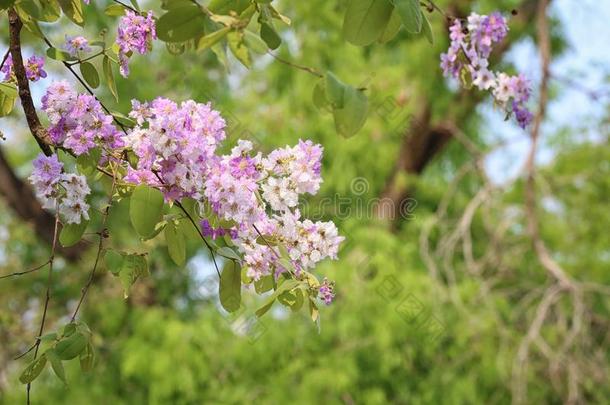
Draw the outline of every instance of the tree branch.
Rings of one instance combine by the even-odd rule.
[[[22,23],[15,10],[12,8],[8,10],[9,20],[9,47],[13,62],[13,67],[17,81],[20,99],[28,125],[32,134],[45,155],[50,156],[52,153],[50,146],[52,144],[47,130],[42,125],[39,119],[32,99],[21,51],[20,32],[22,27]]]

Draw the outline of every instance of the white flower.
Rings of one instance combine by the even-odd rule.
[[[497,80],[495,88],[493,94],[497,101],[501,103],[506,103],[510,98],[515,96],[513,87],[511,85],[511,77],[504,73],[499,73],[497,76]]]
[[[495,77],[493,72],[491,72],[485,68],[482,68],[475,72],[475,77],[473,81],[473,85],[477,87],[478,89],[483,90],[488,90],[496,85]]]
[[[265,200],[270,204],[272,209],[276,211],[283,211],[289,208],[294,207],[298,204],[298,195],[288,178],[284,178],[278,179],[274,177],[269,177],[266,182],[262,186],[263,193],[262,195]]]

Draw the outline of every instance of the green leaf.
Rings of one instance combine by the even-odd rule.
[[[84,26],[84,20],[83,15],[82,4],[81,0],[59,0],[59,3],[64,13],[71,21],[80,26]]]
[[[118,274],[124,289],[124,297],[128,298],[131,286],[141,277],[145,277],[149,275],[148,267],[146,259],[143,255],[134,254],[124,255],[123,262]]]
[[[77,60],[77,58],[72,56],[66,52],[60,50],[52,47],[47,49],[46,53],[49,58],[60,61],[73,61]]]
[[[348,5],[343,24],[343,32],[347,41],[355,45],[362,46],[369,45],[379,39],[390,19],[393,8],[390,0],[351,0]]]
[[[396,8],[401,18],[407,32],[411,33],[416,34],[420,33],[422,29],[423,15],[420,7],[419,0],[393,0]]]
[[[104,56],[103,61],[103,70],[106,82],[109,89],[115,98],[118,103],[119,99],[115,81],[112,69],[111,61],[108,56]]]
[[[124,259],[124,255],[114,250],[107,250],[104,255],[104,262],[107,270],[111,272],[116,275],[120,272]]]
[[[15,2],[15,0],[0,0],[0,10],[6,10],[11,7],[12,7]]]
[[[15,103],[16,97],[11,97],[7,95],[3,92],[0,92],[0,118],[9,115],[13,108]]]
[[[269,48],[275,50],[280,46],[282,41],[280,36],[275,29],[271,21],[267,22],[261,22],[260,34],[261,38],[265,41]]]
[[[343,83],[331,72],[327,72],[325,76],[325,88],[326,100],[331,103],[334,108],[344,108],[344,100],[346,88],[347,86]]]
[[[46,22],[54,22],[58,20],[61,14],[59,6],[56,1],[45,1],[23,0],[19,0],[18,7],[20,8],[26,13],[30,16],[39,21]]]
[[[400,30],[402,26],[402,21],[400,15],[395,8],[385,29],[379,40],[380,43],[386,43],[390,41],[397,35]]]
[[[80,65],[80,71],[83,77],[88,84],[94,89],[98,87],[100,83],[99,75],[94,65],[88,62],[82,62]]]
[[[89,221],[81,220],[80,224],[67,224],[63,226],[59,236],[59,240],[62,246],[65,247],[73,246],[74,245],[81,240],[82,236],[86,229]]]
[[[139,235],[144,238],[150,238],[155,232],[157,223],[161,221],[164,201],[163,192],[143,184],[135,188],[131,197],[130,204],[130,216],[131,222],[134,228]]]
[[[235,260],[240,261],[243,259],[232,249],[228,247],[220,247],[216,252],[217,254],[226,258]]]
[[[1,92],[8,96],[8,97],[15,98],[18,96],[18,91],[16,85],[4,82],[3,82],[1,83],[0,84],[0,92]]]
[[[197,47],[198,50],[202,50],[211,47],[220,41],[231,29],[230,27],[224,27],[220,29],[202,37],[199,40]]]
[[[55,351],[60,360],[69,360],[74,358],[80,354],[85,348],[87,344],[88,340],[83,334],[79,332],[75,332],[69,336],[59,341],[55,347]]]
[[[266,43],[258,35],[248,30],[243,31],[245,34],[244,41],[247,46],[252,52],[263,55],[267,53],[269,48]]]
[[[299,282],[298,280],[291,279],[285,281],[278,285],[277,289],[274,292],[266,301],[264,305],[259,308],[255,313],[258,318],[262,317],[272,306],[278,296],[286,291],[289,291],[298,286]]]
[[[85,349],[81,353],[79,357],[81,369],[84,373],[90,371],[93,367],[95,358],[95,354],[94,349],[89,341]]]
[[[185,4],[171,9],[166,13],[160,17],[156,24],[156,31],[159,39],[166,42],[183,42],[204,34],[205,15],[201,8],[194,4]]]
[[[40,357],[32,361],[24,370],[21,374],[19,378],[20,382],[24,384],[28,384],[37,378],[45,367],[47,360],[46,354],[42,354]]]
[[[262,276],[258,281],[254,281],[254,283],[255,291],[259,294],[269,291],[274,287],[274,280],[272,275]]]
[[[47,357],[50,363],[53,370],[58,378],[67,386],[67,382],[63,365],[55,350],[51,349],[46,352]]]
[[[186,257],[186,247],[184,234],[180,230],[171,220],[165,228],[165,237],[168,251],[169,255],[174,262],[179,266],[184,265]]]
[[[423,23],[422,30],[425,36],[430,44],[434,44],[434,38],[432,28],[430,22],[427,17],[424,13],[422,13],[423,19]]]
[[[363,92],[352,87],[350,86],[345,88],[344,99],[344,108],[335,108],[333,111],[335,126],[338,133],[345,137],[350,137],[356,134],[362,127],[366,121],[368,109],[368,101],[366,96]]]
[[[237,31],[230,31],[227,36],[229,47],[234,56],[246,67],[249,68],[251,67],[251,61],[250,54],[247,47],[244,42],[243,38],[244,36],[243,32]]]
[[[224,309],[230,312],[235,312],[240,308],[241,302],[241,271],[239,266],[234,263],[230,265],[225,266],[220,277],[219,292],[220,301]]]
[[[125,9],[122,5],[118,4],[111,4],[106,7],[106,8],[104,12],[106,15],[111,16],[121,16],[125,14]]]
[[[249,0],[212,0],[207,8],[215,14],[228,14],[232,11],[238,14],[240,14],[250,5],[251,1]]]
[[[313,90],[312,99],[315,106],[321,110],[330,112],[332,111],[331,106],[326,97],[326,91],[325,80],[321,80],[316,83]]]

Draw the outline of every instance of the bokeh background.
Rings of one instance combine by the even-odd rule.
[[[331,70],[349,84],[366,87],[370,102],[368,121],[355,137],[346,140],[335,133],[332,117],[314,107],[311,94],[317,77],[261,55],[249,72],[231,59],[229,72],[211,51],[171,56],[159,41],[150,57],[133,56],[130,80],[119,79],[120,104],[100,88],[99,96],[115,110],[129,112],[129,96],[146,101],[158,96],[212,102],[229,122],[229,146],[241,137],[253,140],[265,151],[307,138],[325,146],[321,193],[304,201],[303,215],[336,222],[346,239],[338,261],[321,264],[317,274],[337,280],[335,304],[322,308],[319,331],[306,314],[276,308],[259,320],[253,316],[258,298],[246,293],[243,312],[228,315],[217,303],[217,279],[205,250],[196,237],[189,241],[187,267],[178,269],[167,256],[163,241],[149,241],[151,277],[138,283],[125,301],[119,281],[104,271],[97,276],[80,316],[92,328],[97,355],[95,369],[82,375],[76,361],[67,364],[68,389],[47,368],[32,387],[32,400],[41,404],[285,404],[375,404],[576,403],[610,403],[610,321],[610,150],[608,129],[610,85],[610,2],[553,0],[547,11],[552,30],[551,94],[537,156],[537,191],[541,236],[555,260],[570,277],[589,286],[578,294],[560,293],[530,340],[545,293],[553,284],[533,250],[525,213],[523,168],[530,145],[529,134],[508,121],[492,106],[491,99],[474,91],[464,91],[442,77],[438,56],[448,45],[446,22],[438,13],[431,16],[436,44],[402,32],[390,43],[361,48],[345,43],[340,30],[346,1],[275,1],[294,23],[282,31],[284,43],[277,53],[284,59],[323,71]],[[25,361],[12,359],[30,346],[40,318],[47,272],[0,280],[0,404],[24,403],[25,389],[17,380]],[[537,0],[444,0],[437,3],[454,14],[520,11],[510,22],[509,44],[493,57],[494,69],[524,73],[532,79],[534,111],[541,68],[537,42]],[[47,260],[50,246],[2,195],[0,202],[0,275],[30,268]],[[61,325],[87,278],[95,249],[83,250],[77,262],[58,259],[48,326]],[[18,108],[0,124],[4,136],[0,149],[9,167],[22,180],[31,173],[31,161],[38,151]],[[140,243],[127,225],[126,207],[118,207],[110,217],[111,244],[127,248]],[[103,0],[87,8],[89,25],[85,34],[93,40],[104,27],[114,33],[116,20],[103,15]],[[36,103],[52,79],[68,78],[59,63],[47,60],[48,77],[33,86]],[[81,32],[77,26],[67,23],[44,27],[54,43]],[[25,36],[26,54],[45,52],[32,37]],[[7,48],[7,20],[0,21],[1,50]],[[391,197],[395,208],[380,215],[379,202]]]

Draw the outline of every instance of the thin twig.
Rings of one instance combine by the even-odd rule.
[[[52,282],[52,276],[58,232],[59,222],[59,208],[56,206],[55,224],[54,233],[50,256],[48,261],[49,267],[44,308],[37,339],[34,346],[34,361],[37,357],[41,341],[39,337],[42,336],[44,329],[50,299]],[[30,405],[30,398],[31,382],[27,384],[26,389],[27,404]]]
[[[49,264],[49,261],[46,262],[34,268],[24,271],[20,272],[16,272],[5,275],[0,276],[0,279],[3,279],[16,276],[19,276],[31,273],[39,270],[43,268],[48,264]]]
[[[325,76],[313,68],[301,65],[299,65],[284,59],[276,55],[270,51],[268,51],[268,54],[272,56],[275,60],[284,64],[292,67],[309,73],[317,77],[322,78]]]

